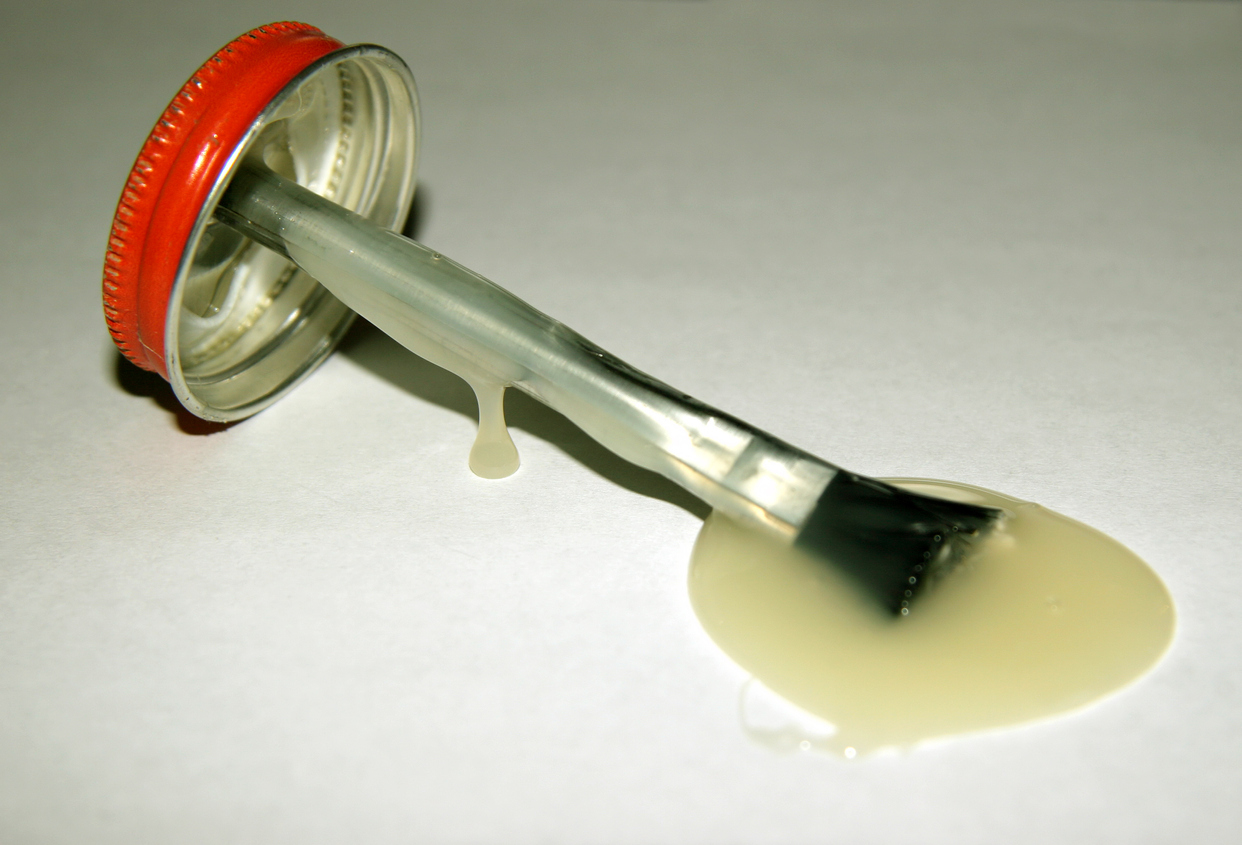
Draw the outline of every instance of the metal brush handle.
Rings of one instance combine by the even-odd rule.
[[[762,523],[791,537],[801,528],[837,468],[723,412],[710,407],[625,364],[568,327],[542,313],[490,281],[425,246],[384,229],[258,164],[244,163],[214,212],[218,220],[294,261],[342,301],[412,351],[469,379],[516,387],[565,415],[601,444],[628,461],[668,477],[715,508]]]

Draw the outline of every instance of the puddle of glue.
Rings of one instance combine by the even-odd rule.
[[[738,708],[745,733],[760,743],[777,751],[818,750],[850,758],[885,748],[903,748],[933,739],[1025,723],[1080,708],[1130,683],[1157,663],[1171,641],[1176,621],[1171,598],[1155,573],[1130,551],[1099,532],[1039,506],[980,489],[946,482],[902,481],[921,492],[1003,508],[1009,516],[963,565],[921,598],[907,618],[883,614],[821,561],[715,513],[708,519],[695,547],[690,578],[691,600],[701,623],[722,649],[758,680],[744,686]]]

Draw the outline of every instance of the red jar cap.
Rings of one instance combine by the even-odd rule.
[[[345,45],[306,23],[280,22],[257,28],[232,41],[203,64],[177,93],[147,138],[128,177],[114,216],[103,272],[103,300],[105,316],[112,337],[123,354],[136,365],[168,377],[164,344],[169,297],[191,234],[203,206],[229,160],[257,118],[280,91],[316,60]]]

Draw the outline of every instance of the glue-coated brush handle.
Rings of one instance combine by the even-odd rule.
[[[664,475],[720,511],[762,522],[793,537],[806,520],[838,468],[639,372],[495,284],[421,244],[381,228],[260,165],[243,164],[216,210],[217,219],[287,256],[349,306],[407,348],[479,385],[514,386],[562,413],[600,443],[628,461]]]

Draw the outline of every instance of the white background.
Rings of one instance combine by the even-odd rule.
[[[1224,842],[1236,835],[1240,774],[1242,353],[1242,4],[1223,2],[656,3],[253,2],[10,4],[3,10],[0,153],[0,842],[24,843],[653,842]],[[465,468],[475,414],[469,389],[365,326],[296,393],[253,419],[220,431],[179,413],[165,384],[121,362],[104,331],[98,279],[112,210],[133,157],[162,106],[203,59],[243,30],[280,18],[305,19],[347,42],[377,41],[407,58],[421,87],[425,133],[414,233],[643,369],[829,459],[868,474],[953,478],[1037,501],[1117,536],[1156,568],[1178,603],[1180,630],[1168,658],[1140,684],[1078,715],[854,763],[814,754],[779,755],[746,738],[737,701],[746,676],[706,639],[687,604],[686,567],[704,507],[662,480],[629,468],[532,400],[509,398],[523,469],[507,481],[483,482]]]

